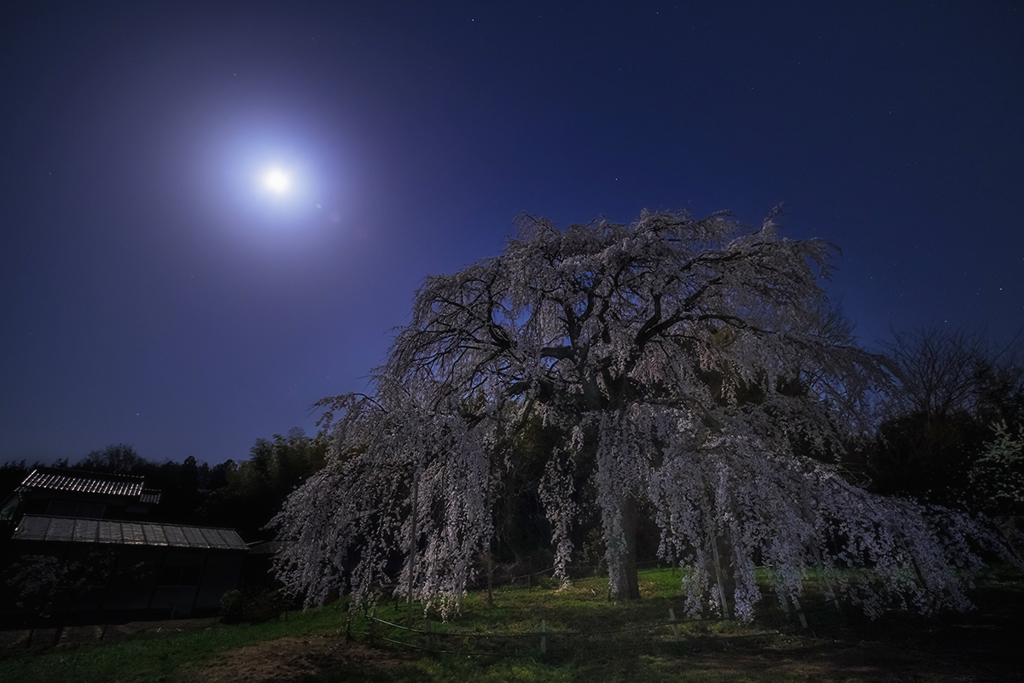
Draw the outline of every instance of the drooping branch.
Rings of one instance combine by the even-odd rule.
[[[837,591],[875,610],[887,600],[908,600],[921,611],[964,604],[960,569],[977,568],[979,559],[965,538],[985,536],[971,521],[943,511],[942,527],[932,523],[928,509],[870,496],[821,463],[829,450],[851,435],[853,409],[890,378],[880,359],[859,349],[820,286],[835,246],[819,240],[791,241],[778,237],[772,215],[755,231],[720,213],[697,221],[683,212],[645,213],[630,226],[597,221],[560,230],[546,220],[524,215],[502,254],[450,275],[429,277],[416,295],[411,323],[397,334],[386,363],[375,371],[373,397],[350,396],[323,402],[332,441],[332,466],[294,493],[276,522],[286,546],[277,564],[286,586],[316,602],[340,586],[366,601],[395,577],[388,564],[396,543],[417,543],[400,572],[414,593],[455,609],[473,570],[475,553],[492,548],[495,494],[516,463],[515,434],[533,420],[559,434],[546,451],[536,494],[550,522],[556,564],[564,577],[581,509],[593,509],[600,521],[611,585],[618,598],[636,598],[636,515],[651,509],[661,534],[661,556],[690,566],[685,589],[692,612],[703,610],[714,592],[721,609],[749,619],[760,594],[754,578],[754,557],[771,564],[778,594],[794,600],[801,594],[803,570],[811,564],[828,574]]]

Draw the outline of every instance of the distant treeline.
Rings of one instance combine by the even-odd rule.
[[[51,464],[10,461],[0,466],[0,500],[6,498],[36,467],[65,467],[80,470],[145,477],[146,487],[162,490],[161,502],[151,513],[152,520],[171,523],[234,528],[249,542],[269,538],[263,528],[280,507],[285,497],[310,475],[324,466],[326,449],[323,443],[305,435],[301,429],[293,429],[286,436],[275,435],[270,439],[258,439],[251,450],[249,459],[238,461],[230,460],[213,466],[189,456],[182,462],[154,463],[139,455],[131,444],[116,444],[91,452],[76,463],[61,459]]]
[[[992,345],[983,334],[933,327],[895,334],[884,350],[892,363],[897,382],[889,394],[880,400],[871,431],[848,450],[848,467],[859,469],[869,488],[880,494],[912,497],[922,502],[1006,517],[1024,515],[1024,358],[1021,333],[1007,346]]]
[[[846,456],[838,463],[852,480],[880,494],[906,496],[925,502],[1007,518],[1024,515],[1024,367],[1019,342],[995,348],[980,334],[932,327],[894,335],[884,349],[895,378],[891,392],[878,398],[863,420],[864,430],[845,445]],[[146,487],[161,489],[163,496],[152,517],[157,521],[235,528],[249,542],[273,537],[264,527],[279,510],[286,496],[327,463],[327,436],[308,437],[298,428],[286,434],[256,441],[247,460],[231,460],[212,466],[189,457],[182,462],[153,463],[140,456],[131,445],[117,444],[91,453],[78,462],[58,461],[53,466],[146,477]],[[506,461],[509,471],[498,494],[503,500],[496,511],[497,555],[509,560],[536,553],[549,553],[547,519],[537,492],[548,450],[560,441],[556,426],[536,424],[523,432],[510,446],[514,452]],[[594,520],[581,519],[580,559],[598,561],[603,555]],[[0,496],[6,497],[38,463],[30,465],[23,461],[0,465]],[[642,532],[639,541],[654,553],[658,540]],[[818,457],[809,446],[805,456]]]

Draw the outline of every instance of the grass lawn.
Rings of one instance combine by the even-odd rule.
[[[43,649],[12,647],[0,652],[0,682],[30,682],[243,681],[697,681],[706,682],[873,681],[929,683],[1024,680],[1020,619],[1024,605],[1024,578],[1017,572],[992,573],[972,594],[980,609],[968,614],[947,614],[925,619],[894,611],[872,623],[849,608],[840,612],[810,592],[803,605],[808,628],[768,599],[753,625],[722,621],[670,622],[670,613],[682,617],[678,571],[652,570],[641,573],[643,600],[633,603],[608,602],[606,579],[584,579],[561,591],[554,585],[529,588],[512,586],[495,590],[494,606],[488,606],[485,593],[470,593],[460,614],[446,623],[425,619],[421,605],[414,612],[413,631],[389,626],[361,614],[352,617],[339,605],[288,614],[288,619],[255,625],[207,624]],[[385,622],[408,624],[404,605],[381,604],[376,616]]]

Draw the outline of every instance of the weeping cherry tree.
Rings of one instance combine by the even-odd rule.
[[[979,522],[963,516],[872,495],[846,481],[829,462],[847,438],[861,428],[856,420],[870,391],[888,381],[885,362],[852,344],[850,330],[820,288],[835,247],[824,241],[781,239],[773,215],[755,230],[720,214],[697,220],[683,212],[643,213],[631,226],[598,221],[561,230],[546,220],[523,216],[502,254],[452,274],[428,278],[416,295],[411,323],[399,331],[385,364],[375,371],[372,395],[347,395],[321,401],[331,442],[330,465],[291,495],[273,523],[284,543],[276,567],[286,586],[315,604],[334,590],[351,591],[358,605],[394,581],[396,559],[402,562],[396,592],[409,591],[448,612],[464,593],[476,559],[493,541],[493,491],[516,458],[511,439],[531,419],[557,426],[565,438],[548,455],[539,493],[549,519],[558,575],[565,580],[581,505],[599,509],[612,596],[618,599],[638,599],[636,528],[642,514],[654,519],[660,532],[659,556],[681,566],[689,612],[751,618],[762,591],[755,581],[755,566],[767,566],[778,600],[799,599],[806,570],[816,570],[827,590],[863,605],[871,614],[894,602],[926,612],[942,607],[965,608],[964,577],[981,566],[976,543],[992,538]],[[596,491],[596,500],[583,500],[584,491]]]

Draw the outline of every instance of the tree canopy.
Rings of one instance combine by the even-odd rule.
[[[995,345],[980,332],[933,326],[895,333],[884,349],[895,367],[898,383],[881,404],[882,421],[866,452],[866,463],[874,491],[909,496],[925,501],[1003,516],[1019,515],[1024,508],[1024,361],[1020,334],[1006,345]]]
[[[232,462],[225,468],[225,484],[210,493],[205,502],[205,515],[221,525],[235,528],[247,541],[266,537],[264,527],[277,511],[284,500],[298,485],[324,465],[325,449],[322,443],[305,435],[302,429],[294,428],[285,435],[275,434],[271,440],[260,438],[250,450],[250,459]]]
[[[280,577],[290,589],[318,602],[336,588],[353,591],[358,602],[394,579],[391,565],[404,554],[399,582],[447,609],[456,604],[473,572],[475,556],[493,542],[495,492],[516,459],[515,435],[538,417],[563,435],[548,453],[538,492],[549,518],[558,574],[563,576],[574,549],[573,526],[583,508],[598,508],[612,594],[619,599],[637,598],[636,532],[640,516],[651,516],[660,531],[660,557],[685,566],[684,586],[691,614],[710,609],[750,619],[759,596],[754,565],[769,565],[779,596],[799,596],[805,566],[824,571],[827,585],[874,610],[889,599],[909,601],[921,610],[966,604],[957,570],[980,565],[967,539],[988,535],[966,517],[945,512],[937,525],[921,506],[869,494],[845,481],[828,462],[854,432],[868,392],[889,379],[883,360],[853,345],[849,329],[820,286],[835,246],[820,240],[788,240],[779,236],[774,213],[758,229],[743,226],[724,213],[697,220],[682,212],[644,213],[629,226],[599,220],[561,230],[545,220],[524,215],[502,253],[450,275],[429,277],[416,295],[410,324],[398,332],[385,364],[375,371],[372,395],[345,395],[322,401],[331,444],[327,467],[290,496],[275,522],[285,546],[277,559]],[[873,572],[837,571],[870,566]]]

